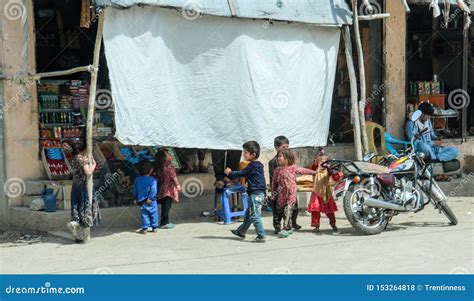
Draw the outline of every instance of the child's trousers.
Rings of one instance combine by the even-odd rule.
[[[252,224],[253,224],[256,230],[257,236],[260,238],[265,238],[265,231],[261,217],[261,211],[264,199],[263,192],[258,194],[250,194],[248,200],[248,207],[245,213],[244,221],[237,230],[242,234],[245,234]]]
[[[169,218],[169,214],[171,210],[173,199],[170,197],[165,197],[159,200],[159,201],[161,205],[161,209],[162,211],[161,215],[160,226],[164,226],[170,223]]]
[[[140,206],[141,210],[142,222],[142,229],[147,229],[150,227],[154,228],[152,229],[158,228],[158,208],[157,203],[156,201],[152,201],[151,205],[146,204],[146,200]]]
[[[278,204],[274,207],[273,216],[273,222],[275,230],[287,230],[287,231],[292,229],[294,217],[293,219],[293,213],[295,208],[295,204],[289,204],[287,205],[286,205],[282,208],[278,208]]]
[[[311,226],[314,227],[319,228],[320,226],[320,217],[321,213],[319,212],[313,212],[315,211],[311,212],[312,219],[311,220]],[[329,218],[331,227],[336,225],[336,222],[335,213],[326,213],[326,216]]]

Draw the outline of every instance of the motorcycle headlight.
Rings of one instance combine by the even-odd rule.
[[[419,152],[418,154],[417,152],[417,156],[421,159],[423,160],[425,158],[425,154],[423,152]]]

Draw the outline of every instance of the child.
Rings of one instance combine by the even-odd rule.
[[[275,230],[273,234],[278,234],[281,230],[281,225],[280,220],[276,217],[282,214],[280,213],[276,214],[277,209],[275,205],[277,204],[271,195],[270,198],[272,203],[273,225]],[[281,149],[289,149],[289,141],[287,137],[283,136],[277,136],[274,140],[274,146],[277,153]],[[292,228],[296,230],[301,229],[301,226],[297,224],[297,219],[299,211],[298,202],[296,201],[291,215],[292,221]],[[269,163],[269,171],[270,185],[273,181],[274,172],[278,165],[277,154]]]
[[[280,238],[287,238],[292,232],[292,213],[297,201],[297,190],[296,175],[314,175],[317,173],[311,169],[300,168],[295,165],[295,155],[288,149],[283,148],[278,151],[277,156],[278,163],[280,167],[275,170],[272,185],[272,190],[275,200],[274,220],[279,226],[282,219],[283,219],[283,225],[281,229],[275,229],[276,234],[278,233]]]
[[[155,175],[160,184],[160,187],[158,195],[158,201],[161,205],[161,212],[160,229],[170,229],[174,228],[174,224],[170,223],[169,216],[173,200],[175,202],[179,202],[179,191],[181,191],[181,187],[178,181],[175,168],[171,165],[172,158],[166,149],[160,149],[155,156]]]
[[[315,159],[312,169],[317,171],[314,187],[307,210],[311,213],[312,217],[311,224],[316,234],[320,234],[320,216],[321,212],[325,213],[329,220],[334,233],[338,232],[338,228],[336,226],[335,212],[337,211],[337,207],[333,197],[332,196],[332,188],[331,181],[338,181],[341,177],[341,173],[332,174],[325,168],[320,165],[327,160],[327,156],[324,156],[324,149],[320,148],[318,156]]]
[[[247,184],[248,204],[248,208],[245,215],[244,221],[238,229],[230,231],[235,235],[245,239],[245,235],[251,224],[253,224],[257,233],[257,237],[255,238],[255,242],[265,242],[265,231],[261,217],[261,211],[264,200],[264,196],[266,191],[266,187],[264,173],[264,168],[262,162],[256,161],[260,154],[260,147],[258,143],[254,141],[248,141],[243,146],[243,155],[245,160],[250,162],[243,170],[237,171],[232,171],[230,168],[226,168],[224,172],[229,178],[233,179],[245,176]]]
[[[137,233],[146,234],[150,225],[153,232],[157,232],[158,224],[158,210],[156,201],[157,189],[157,181],[151,176],[153,171],[153,165],[148,161],[143,161],[135,165],[140,175],[134,180],[133,190],[134,204],[140,206],[142,219],[142,229]]]

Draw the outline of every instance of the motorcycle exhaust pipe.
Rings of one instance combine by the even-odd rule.
[[[373,198],[367,197],[362,199],[363,205],[371,207],[374,207],[388,209],[398,211],[408,211],[405,207],[398,205],[382,200],[375,199]]]

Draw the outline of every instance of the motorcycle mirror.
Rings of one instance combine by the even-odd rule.
[[[421,117],[422,113],[420,110],[416,110],[411,116],[411,118],[410,118],[412,122],[415,122]]]
[[[369,152],[365,154],[363,158],[363,161],[367,162],[371,160],[375,155],[375,153],[373,152]]]

